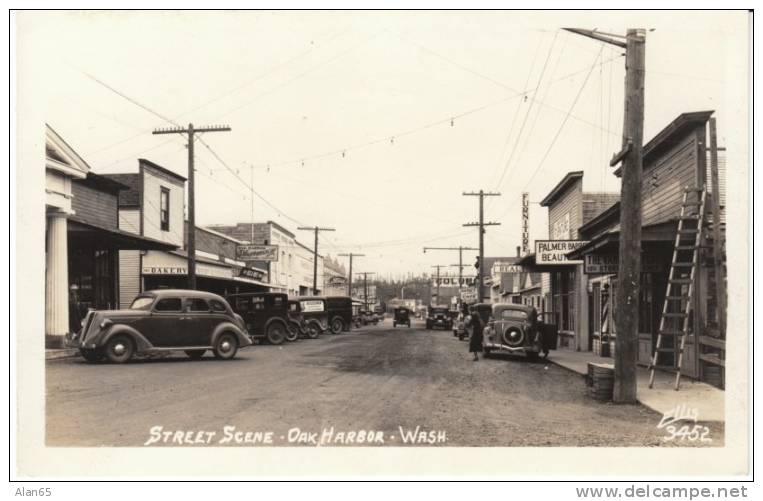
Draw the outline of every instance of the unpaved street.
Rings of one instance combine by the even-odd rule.
[[[54,446],[123,446],[192,444],[257,446],[277,445],[356,445],[402,445],[419,426],[418,440],[427,444],[450,446],[662,446],[665,432],[656,428],[661,416],[642,407],[598,403],[587,397],[583,378],[549,363],[528,363],[523,358],[503,357],[471,362],[466,343],[458,341],[449,331],[427,331],[419,321],[414,327],[393,329],[389,318],[381,326],[371,326],[337,336],[325,335],[317,340],[304,340],[281,346],[258,345],[242,351],[234,361],[220,362],[208,355],[202,361],[192,361],[179,354],[166,359],[138,360],[124,365],[88,364],[76,358],[47,363],[47,444]],[[711,425],[712,446],[724,443],[722,425]]]

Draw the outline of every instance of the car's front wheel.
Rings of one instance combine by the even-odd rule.
[[[132,339],[126,335],[115,335],[107,343],[105,349],[105,355],[108,360],[113,363],[124,363],[130,360],[135,350]]]
[[[308,339],[316,339],[319,337],[321,330],[319,325],[316,321],[312,321],[307,323],[306,327]]]
[[[213,351],[215,358],[225,360],[234,358],[238,349],[238,341],[235,335],[228,333],[224,333],[219,336],[215,344]]]
[[[279,322],[275,322],[268,326],[267,330],[266,337],[269,343],[275,345],[279,345],[283,343],[286,338],[286,330],[284,326]]]
[[[199,349],[197,350],[184,350],[185,354],[190,358],[194,360],[198,360],[202,358],[206,351],[206,350]]]
[[[299,336],[299,332],[295,329],[291,329],[287,328],[286,331],[285,337],[286,341],[293,342],[297,340]]]

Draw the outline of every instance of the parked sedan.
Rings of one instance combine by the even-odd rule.
[[[219,359],[232,359],[240,348],[252,345],[242,318],[234,313],[225,299],[212,293],[190,290],[158,290],[138,294],[128,310],[112,310],[92,311],[87,314],[81,331],[67,340],[68,345],[79,348],[80,353],[87,361],[96,362],[105,359],[113,363],[125,363],[136,354],[182,350],[192,359],[200,359],[208,349]]]
[[[483,332],[483,349],[486,356],[493,352],[502,352],[520,354],[524,354],[531,360],[537,359],[541,352],[547,356],[550,349],[556,349],[557,333],[556,325],[544,323],[538,320],[538,313],[534,307],[516,304],[494,304],[492,308],[492,317]]]

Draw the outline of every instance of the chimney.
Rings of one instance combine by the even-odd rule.
[[[521,257],[521,248],[522,247],[518,246],[516,248],[516,256],[517,258]]]

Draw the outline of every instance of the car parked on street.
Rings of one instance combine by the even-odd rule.
[[[199,359],[210,349],[218,359],[232,359],[239,349],[252,344],[242,317],[236,314],[226,300],[215,294],[201,291],[165,289],[141,293],[133,301],[128,310],[93,310],[88,312],[81,330],[67,339],[67,345],[78,348],[83,358],[90,362],[96,362],[105,359],[113,363],[125,363],[137,354],[183,350],[191,359]]]
[[[296,300],[300,302],[300,306],[302,314],[306,321],[313,319],[319,323],[321,330],[321,334],[329,330],[329,315],[326,298],[321,296],[299,296]]]
[[[243,318],[249,334],[253,340],[267,340],[270,344],[279,345],[291,337],[289,331],[288,302],[288,296],[283,293],[258,292],[254,293],[240,293],[227,296],[228,301],[235,312]]]
[[[288,300],[288,315],[289,323],[288,327],[291,333],[296,337],[302,337],[312,339],[318,338],[321,332],[321,328],[318,320],[314,319],[305,320],[304,316],[302,315],[300,302],[296,300]]]
[[[409,309],[405,307],[399,307],[394,309],[393,326],[394,328],[398,325],[405,325],[410,328],[411,326],[411,322],[410,315],[411,313]]]
[[[327,296],[325,299],[327,308],[329,329],[334,334],[338,334],[344,331],[349,331],[353,322],[353,309],[352,298],[348,296]]]
[[[431,306],[428,311],[428,314],[426,320],[426,329],[442,328],[443,329],[448,330],[452,329],[452,319],[449,312],[449,308],[446,306]]]
[[[536,360],[542,352],[547,356],[550,349],[556,349],[556,344],[558,333],[556,325],[544,323],[538,320],[538,313],[534,307],[520,304],[494,304],[492,308],[492,319],[488,323],[483,332],[483,351],[487,357],[492,352],[501,352],[525,354],[530,360]]]

